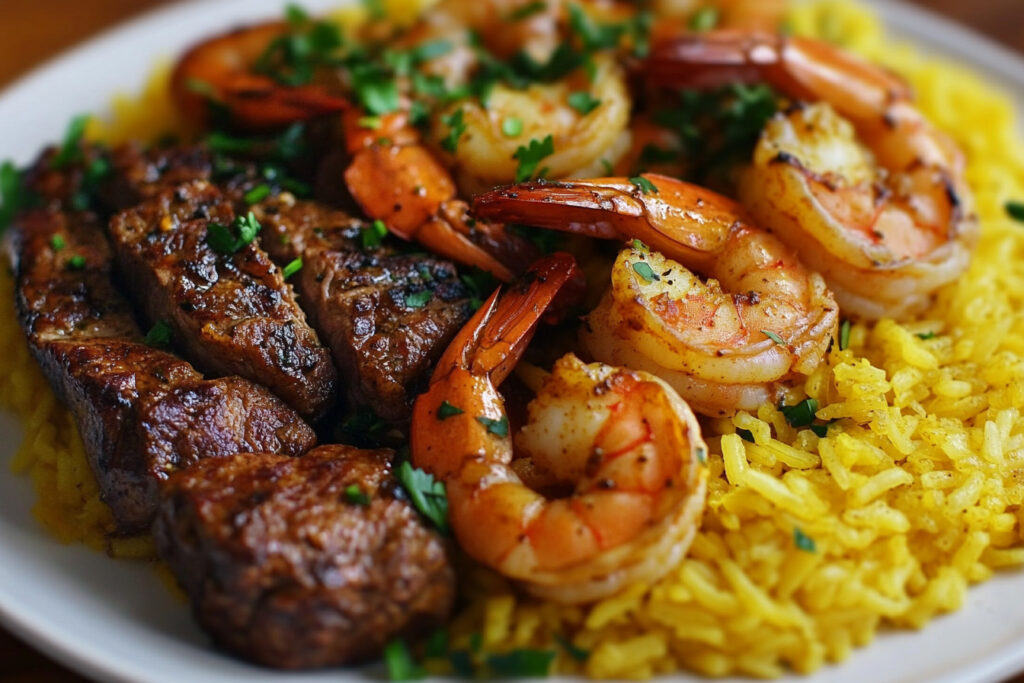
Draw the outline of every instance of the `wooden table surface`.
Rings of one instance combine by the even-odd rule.
[[[159,5],[167,4],[170,0],[3,0],[2,14],[3,24],[0,28],[0,89],[40,62],[85,38],[124,19]],[[916,4],[927,7],[969,26],[1024,54],[1024,5],[1018,0],[911,0]],[[0,679],[3,683],[56,682],[83,680],[0,628]]]

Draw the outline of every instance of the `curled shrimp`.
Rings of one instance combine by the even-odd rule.
[[[914,106],[906,84],[888,72],[853,57],[828,44],[808,39],[721,32],[669,41],[655,49],[647,63],[647,72],[655,83],[684,87],[704,87],[733,82],[767,82],[795,100],[818,103],[778,114],[764,130],[755,152],[753,163],[740,184],[740,198],[757,219],[774,230],[798,253],[806,264],[824,275],[845,312],[867,318],[911,316],[927,308],[934,290],[953,281],[966,269],[979,231],[960,150]]]
[[[245,129],[269,129],[342,111],[348,105],[344,99],[333,95],[320,85],[283,87],[271,78],[254,72],[253,66],[274,40],[286,35],[290,29],[286,22],[270,22],[237,29],[206,40],[192,47],[177,63],[171,78],[171,91],[173,100],[189,122],[200,127],[208,123],[211,113],[211,101],[228,112],[233,123]]]
[[[502,399],[496,388],[520,358],[544,310],[575,271],[575,262],[566,254],[553,254],[534,266],[527,277],[502,297],[496,291],[453,342],[436,369],[429,390],[416,401],[412,421],[412,463],[434,474],[446,484],[451,525],[462,549],[473,558],[518,581],[531,593],[557,602],[576,603],[597,600],[635,581],[654,581],[677,564],[691,543],[703,511],[707,472],[701,464],[706,450],[695,416],[670,387],[652,375],[598,364],[586,365],[570,354],[560,360],[528,409],[529,420],[515,439],[515,454]],[[530,459],[530,469],[542,473],[561,494],[548,496],[527,486],[516,472],[515,457]]]
[[[796,375],[807,375],[820,364],[838,325],[838,309],[821,276],[804,268],[792,251],[770,233],[757,227],[740,205],[711,191],[664,176],[644,174],[642,181],[612,178],[552,183],[530,183],[493,190],[474,199],[475,215],[607,238],[634,239],[633,246],[621,252],[612,270],[611,286],[596,309],[589,315],[581,337],[585,348],[599,361],[647,371],[671,384],[699,413],[727,416],[737,410],[752,410],[776,398],[783,382]]]

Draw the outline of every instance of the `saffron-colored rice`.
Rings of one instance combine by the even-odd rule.
[[[709,675],[780,676],[787,668],[810,673],[828,662],[840,662],[871,641],[881,626],[920,628],[935,616],[963,606],[968,586],[1023,563],[1024,428],[1024,229],[1005,216],[1005,201],[1024,198],[1024,148],[1011,102],[964,67],[920,55],[911,47],[892,44],[871,12],[849,2],[816,2],[793,10],[792,29],[838,42],[902,73],[914,85],[922,110],[964,148],[984,230],[972,266],[959,282],[941,291],[933,308],[919,321],[852,326],[849,349],[832,348],[827,363],[790,394],[788,404],[810,396],[820,402],[819,419],[836,420],[825,437],[791,426],[774,406],[709,423],[709,501],[702,528],[686,560],[655,585],[638,585],[589,607],[565,607],[522,596],[495,574],[476,567],[463,567],[462,581],[468,604],[450,626],[451,645],[481,657],[518,648],[555,648],[555,670],[603,678],[639,678],[686,669]],[[13,315],[10,277],[2,275],[0,287],[0,403],[23,417],[27,437],[11,465],[16,472],[30,474],[38,493],[36,516],[63,542],[83,542],[121,556],[150,556],[148,539],[110,540],[112,518],[100,500],[72,420],[53,396],[28,353]],[[165,71],[135,106],[123,104],[114,123],[91,131],[108,139],[157,136],[172,119],[163,91]],[[446,672],[446,662],[428,661],[431,671]],[[567,642],[590,655],[577,660]]]

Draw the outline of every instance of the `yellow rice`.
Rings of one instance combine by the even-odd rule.
[[[920,321],[853,326],[850,349],[833,348],[826,364],[791,394],[789,403],[810,395],[820,402],[822,419],[841,419],[824,438],[791,427],[773,406],[711,423],[709,503],[702,528],[687,559],[654,586],[637,585],[591,607],[563,607],[522,597],[492,573],[471,566],[461,575],[469,603],[449,628],[453,647],[475,649],[479,657],[516,648],[551,648],[562,637],[591,654],[581,663],[560,646],[555,669],[601,678],[642,678],[686,668],[707,675],[779,676],[788,668],[805,673],[848,658],[853,648],[868,644],[881,626],[920,628],[934,616],[963,606],[968,586],[1024,562],[1021,538],[1024,490],[1024,227],[1007,219],[1003,206],[1009,198],[1024,198],[1024,152],[1011,103],[965,68],[920,56],[910,47],[891,44],[870,12],[848,2],[820,2],[795,9],[791,24],[797,32],[828,38],[899,70],[913,83],[925,113],[956,138],[966,152],[984,232],[971,268],[958,284],[941,292],[933,309]],[[145,556],[152,551],[147,540],[110,541],[111,514],[100,502],[71,418],[56,402],[29,356],[12,314],[10,278],[0,277],[0,403],[23,417],[27,435],[11,467],[30,474],[40,497],[35,513],[63,542],[84,542],[120,555]],[[150,137],[173,118],[161,88],[165,74],[135,107],[125,104],[113,124],[91,131],[107,139],[121,139],[124,125],[136,136]],[[427,662],[435,673],[448,670],[442,661]],[[751,433],[753,444],[739,438],[737,428]],[[149,103],[158,116],[139,116]]]

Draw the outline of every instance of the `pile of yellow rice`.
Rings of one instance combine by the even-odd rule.
[[[1005,216],[1005,201],[1024,198],[1024,149],[1010,102],[963,67],[919,56],[912,48],[891,44],[870,12],[844,1],[799,5],[791,19],[795,31],[833,40],[901,72],[915,87],[922,110],[964,147],[983,225],[982,238],[969,273],[940,294],[934,308],[921,321],[853,326],[848,350],[834,345],[826,364],[789,396],[789,404],[808,396],[820,401],[819,418],[839,420],[822,439],[808,429],[794,430],[772,405],[711,424],[709,503],[702,528],[684,562],[655,585],[638,585],[590,607],[566,607],[524,598],[493,574],[473,567],[463,579],[470,605],[450,626],[451,647],[475,651],[479,657],[518,648],[551,648],[566,640],[590,655],[581,662],[560,646],[554,669],[601,678],[643,678],[684,668],[708,675],[779,676],[788,668],[804,673],[847,658],[854,647],[868,644],[882,625],[919,628],[935,616],[962,606],[968,586],[1024,562],[1021,539],[1024,463],[1024,227]],[[14,471],[30,474],[38,492],[37,517],[64,542],[84,542],[120,556],[149,556],[152,544],[146,539],[111,539],[112,517],[99,498],[73,421],[55,399],[29,355],[14,318],[10,277],[0,277],[0,403],[24,417],[26,438],[12,464]],[[110,139],[150,133],[173,122],[161,85],[138,101],[121,104],[113,125],[95,128],[92,134]],[[427,661],[431,671],[447,671],[445,662]],[[749,431],[754,442],[742,440],[736,429]]]

